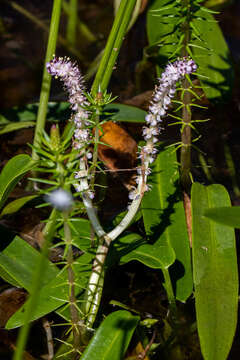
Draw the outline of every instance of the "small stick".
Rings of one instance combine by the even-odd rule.
[[[141,353],[137,355],[136,360],[144,360],[147,355],[147,354],[151,347],[155,339],[156,335],[156,329],[154,329],[152,337],[150,341],[147,345],[145,349]]]
[[[44,330],[45,330],[46,334],[47,341],[48,353],[48,360],[52,360],[54,356],[54,351],[53,342],[51,326],[47,318],[43,318],[42,322]]]

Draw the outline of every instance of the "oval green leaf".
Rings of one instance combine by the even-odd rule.
[[[127,349],[130,341],[132,337],[134,331],[140,319],[140,317],[132,315],[129,311],[121,310],[112,313],[106,317],[99,327],[91,341],[81,357],[81,360],[122,360]]]
[[[192,236],[193,268],[197,321],[198,330],[202,354],[205,360],[226,360],[231,347],[235,332],[237,320],[238,292],[238,274],[235,241],[234,230],[227,226],[218,224],[208,219],[204,215],[209,208],[230,206],[230,200],[227,192],[223,186],[219,185],[213,185],[206,187],[195,182],[192,187]]]

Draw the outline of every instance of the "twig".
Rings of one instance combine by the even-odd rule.
[[[47,341],[48,355],[48,360],[52,360],[54,356],[54,350],[53,343],[52,332],[50,324],[47,318],[43,318],[42,320],[44,331],[45,329]]]
[[[155,339],[156,335],[156,329],[154,329],[152,337],[150,341],[147,345],[143,352],[141,352],[141,353],[137,355],[136,360],[144,360],[147,355],[147,354],[149,351]]]

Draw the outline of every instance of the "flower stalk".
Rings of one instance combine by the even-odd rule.
[[[92,327],[94,323],[100,303],[104,277],[104,266],[110,245],[129,225],[136,214],[140,205],[144,192],[148,190],[147,181],[147,177],[150,172],[150,165],[155,159],[157,152],[156,144],[158,141],[158,137],[161,132],[161,123],[163,118],[166,114],[172,99],[176,91],[176,85],[178,81],[184,79],[185,75],[190,74],[196,70],[196,65],[193,60],[185,58],[178,60],[171,64],[168,64],[159,81],[159,83],[156,87],[146,120],[146,125],[143,129],[143,136],[146,142],[140,152],[141,165],[137,170],[138,174],[136,179],[137,187],[132,190],[129,194],[130,201],[132,200],[127,213],[120,223],[111,231],[107,235],[101,225],[92,202],[93,194],[90,187],[91,181],[91,174],[87,163],[89,151],[88,148],[91,137],[89,126],[92,122],[96,126],[95,120],[90,122],[92,107],[97,111],[97,126],[99,121],[98,104],[94,101],[90,108],[83,89],[83,80],[76,65],[71,63],[69,59],[65,58],[54,58],[48,65],[48,70],[51,74],[60,78],[63,82],[69,94],[69,100],[75,114],[73,119],[76,127],[74,134],[73,146],[79,150],[79,170],[76,174],[75,178],[79,181],[78,185],[75,184],[75,189],[80,192],[90,221],[96,234],[99,238],[100,243],[97,250],[86,292],[86,298],[82,310],[85,316],[85,323],[88,327]],[[172,289],[169,284],[169,278],[166,277],[167,290],[170,296],[171,307],[175,307],[172,300],[173,296]],[[94,147],[97,145],[99,135],[96,127]],[[96,160],[97,152],[95,147],[94,151],[94,165],[96,168]]]

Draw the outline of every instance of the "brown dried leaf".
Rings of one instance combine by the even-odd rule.
[[[0,327],[4,327],[10,317],[22,306],[25,301],[27,296],[27,292],[24,289],[13,287],[5,290],[0,293]]]

